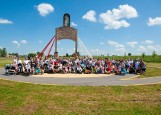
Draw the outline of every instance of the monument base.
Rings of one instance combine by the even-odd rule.
[[[79,57],[80,56],[79,52],[74,52],[76,53],[72,54],[73,57],[77,57],[78,56]]]
[[[58,52],[54,52],[54,57],[57,58],[58,58]]]

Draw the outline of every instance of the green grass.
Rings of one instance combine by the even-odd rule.
[[[2,68],[6,65],[4,64],[9,64],[13,63],[13,59],[11,58],[0,58],[0,68]]]
[[[147,71],[142,75],[139,76],[139,78],[153,77],[161,76],[161,68],[153,68],[147,67]]]
[[[144,74],[139,76],[139,78],[153,77],[160,76],[161,76],[161,63],[147,63],[147,68],[145,69],[147,69],[145,73]],[[158,67],[160,68],[157,68]]]
[[[150,67],[150,66],[161,67],[161,63],[147,63],[147,66]]]
[[[138,86],[131,86],[125,87],[121,86],[105,87],[97,87],[79,86],[81,87],[75,86],[58,86],[38,85],[23,83],[11,82],[13,81],[0,80],[0,114],[38,114],[111,114],[115,115],[126,114],[161,114],[161,84],[156,85]]]

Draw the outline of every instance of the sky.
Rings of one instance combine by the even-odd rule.
[[[151,55],[154,50],[158,55],[161,55],[161,0],[0,0],[0,48],[6,48],[9,53],[14,53],[25,54],[37,52],[41,52],[45,46],[55,34],[55,28],[63,26],[63,17],[64,13],[69,13],[71,18],[71,27],[78,29],[78,35],[79,43],[78,50],[81,55],[85,55],[89,54],[94,55],[108,55],[124,55],[130,53],[133,55],[141,55],[143,52],[147,55]],[[59,55],[72,54],[74,53],[75,43],[70,40],[65,39],[58,42],[58,49]],[[51,53],[54,54],[54,46]]]

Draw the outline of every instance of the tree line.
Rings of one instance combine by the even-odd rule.
[[[102,55],[102,54],[99,56],[92,56],[95,57],[100,58],[101,57],[105,57],[110,58],[115,57],[117,59],[126,58],[124,59],[128,58],[126,59],[131,58],[137,58],[135,57],[144,59],[144,61],[149,62],[161,62],[161,55],[156,55],[158,54],[154,51],[153,50],[152,55],[147,55],[144,53],[143,53],[139,56],[134,56],[130,53],[129,52],[126,56],[126,52],[124,56],[119,56],[115,55],[109,56],[108,52],[107,55],[107,56]],[[15,56],[19,57],[17,56],[23,57],[27,57],[25,56],[31,57],[35,57],[37,53],[38,56],[40,53],[41,52],[37,52],[35,53],[28,53],[28,55],[20,55],[17,53],[8,53],[10,55]],[[0,57],[7,57],[7,51],[6,48],[2,48],[1,50],[0,48]],[[67,52],[65,56],[61,56],[64,57],[72,57],[72,55],[69,55]],[[50,55],[51,58],[53,55]]]
[[[6,48],[2,48],[1,50],[0,48],[0,57],[6,57],[7,56],[7,52]]]

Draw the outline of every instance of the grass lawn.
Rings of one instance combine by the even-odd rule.
[[[121,86],[99,87],[77,86],[59,86],[37,85],[25,83],[21,83],[4,80],[0,80],[0,115],[7,114],[63,114],[114,114],[112,115],[121,114],[157,114],[161,114],[161,84],[156,85],[138,86],[129,86],[125,87]]]
[[[147,63],[147,66],[150,67],[150,66],[161,67],[161,63]]]
[[[144,75],[140,75],[139,78],[146,78],[146,77],[156,77],[156,76],[161,76],[161,63],[147,63],[147,69]],[[157,67],[160,67],[160,68],[157,68]],[[156,67],[156,68],[155,68]]]
[[[0,68],[4,68],[5,64],[9,64],[13,63],[13,59],[11,58],[0,58]]]
[[[160,76],[161,76],[161,68],[153,68],[147,67],[147,71],[142,75],[139,76],[139,78],[153,77]]]

